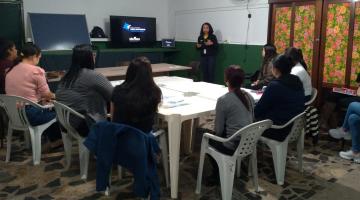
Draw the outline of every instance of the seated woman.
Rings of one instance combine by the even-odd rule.
[[[3,39],[0,39],[0,94],[5,94],[5,72],[6,70],[14,65],[14,62],[17,57],[17,50],[15,44],[11,41]],[[7,133],[8,121],[8,119],[5,111],[1,106],[0,109],[0,139],[3,139],[5,134]]]
[[[341,118],[340,120],[337,113],[341,112],[342,107],[343,108],[348,108],[349,104],[353,102],[360,102],[360,72],[357,76],[356,83],[357,81],[358,87],[357,92],[357,96],[351,96],[344,94],[337,93],[331,92],[327,95],[325,95],[326,99],[326,100],[323,106],[322,106],[320,118],[320,124],[321,128],[327,130],[330,128],[334,128],[341,125],[343,123]]]
[[[24,97],[34,102],[43,104],[48,102],[55,98],[55,95],[50,90],[45,75],[45,71],[41,68],[37,66],[41,57],[41,50],[36,45],[30,44],[25,44],[21,51],[21,62],[7,70],[5,85],[6,94]],[[30,124],[33,126],[44,124],[50,121],[56,117],[56,114],[54,110],[46,109],[39,109],[32,106],[26,106],[26,113]],[[45,132],[46,135],[51,142],[50,146],[44,147],[45,150],[51,147],[57,147],[62,145],[61,134],[57,123],[53,123]]]
[[[348,137],[352,139],[352,149],[346,152],[342,151],[339,153],[340,157],[349,160],[354,160],[354,162],[360,164],[360,103],[358,102],[354,102],[349,105],[342,127],[339,129],[331,129],[329,133],[331,137],[338,139]]]
[[[112,96],[111,111],[114,122],[126,124],[141,130],[146,133],[150,133],[153,129],[155,118],[158,108],[159,103],[161,102],[162,94],[160,88],[155,83],[153,79],[151,64],[149,60],[145,57],[139,57],[132,60],[127,70],[125,81],[120,85],[115,87]]]
[[[288,56],[282,55],[278,55],[272,62],[273,65],[272,72],[275,77],[274,81],[271,81],[258,103],[256,105],[254,110],[255,112],[255,119],[260,120],[269,119],[273,121],[274,125],[283,125],[287,123],[291,119],[305,110],[305,99],[303,85],[299,78],[297,76],[290,74],[293,65],[291,60]],[[291,126],[287,126],[289,127],[280,130],[274,129],[270,129],[266,130],[262,136],[275,140],[282,142],[286,139],[290,132]]]
[[[226,138],[230,137],[239,130],[244,127],[252,123],[253,123],[254,99],[246,92],[241,89],[245,77],[245,73],[240,67],[232,64],[229,68],[225,69],[225,81],[228,88],[229,92],[222,96],[217,100],[216,108],[215,125],[215,131],[217,136]],[[239,143],[240,137],[230,142],[222,143],[212,140],[209,141],[209,144],[215,148],[221,153],[229,155],[233,155]],[[215,160],[210,157],[211,162],[213,167],[213,173],[208,181],[208,185],[216,184],[219,180],[218,176],[219,176],[218,166]]]
[[[95,66],[95,62],[91,46],[89,45],[78,45],[73,48],[72,63],[67,72],[60,82],[56,94],[56,100],[68,106],[81,114],[89,116],[95,121],[106,120],[107,114],[107,103],[110,103],[113,87],[106,77],[94,70]],[[70,115],[70,124],[76,129],[81,136],[85,137],[88,135],[89,129],[86,121],[76,116]]]
[[[285,54],[286,55],[291,58],[292,62],[293,62],[293,66],[290,73],[299,77],[303,85],[305,96],[305,100],[306,102],[310,100],[311,99],[312,91],[312,87],[311,78],[308,72],[307,71],[307,66],[303,58],[303,55],[301,49],[293,48],[295,47],[291,47],[286,49]]]
[[[275,46],[271,44],[267,44],[263,46],[262,52],[263,60],[261,69],[260,70],[259,74],[256,81],[251,84],[251,88],[256,90],[261,89],[264,87],[262,86],[267,86],[274,77],[272,73],[272,65],[271,61],[277,56],[277,51]]]

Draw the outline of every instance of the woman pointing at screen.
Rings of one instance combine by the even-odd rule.
[[[197,49],[201,51],[201,57],[200,64],[202,71],[203,81],[211,83],[214,83],[215,79],[215,73],[216,57],[218,46],[218,42],[216,37],[213,33],[213,29],[210,23],[206,22],[201,27],[200,35],[198,38],[197,44],[196,45]]]

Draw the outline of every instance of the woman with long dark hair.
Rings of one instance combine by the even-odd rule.
[[[5,73],[7,69],[12,67],[15,63],[14,63],[17,57],[17,50],[15,45],[12,41],[0,38],[0,94],[5,94]]]
[[[107,103],[110,102],[113,89],[113,87],[106,77],[94,70],[95,66],[95,60],[93,54],[92,46],[84,44],[85,45],[78,45],[73,48],[72,63],[69,69],[61,81],[56,92],[56,100],[68,106],[81,114],[89,116],[96,121],[105,120],[107,115]],[[75,116],[71,116],[70,124],[78,131],[78,133],[83,136],[87,136],[89,130],[85,121]]]
[[[41,49],[35,45],[31,44],[25,44],[22,49],[20,55],[19,63],[7,70],[5,86],[6,94],[24,97],[34,102],[42,104],[50,101],[56,97],[50,90],[45,75],[45,71],[41,68],[37,66],[41,57]],[[41,109],[28,105],[26,108],[26,112],[29,122],[32,126],[36,126],[47,123],[56,117],[55,111],[47,109]],[[51,142],[45,149],[53,147],[57,147],[62,145],[61,134],[57,123],[53,123],[45,132],[45,134]]]
[[[311,99],[312,89],[311,77],[307,71],[307,66],[304,60],[303,55],[301,49],[296,48],[294,47],[290,47],[285,50],[285,55],[289,56],[292,60],[293,66],[291,70],[291,74],[298,76],[303,84],[305,96],[306,101],[309,101]]]
[[[151,64],[149,60],[145,57],[139,57],[132,60],[127,70],[125,81],[120,85],[115,87],[112,98],[111,110],[112,110],[113,121],[129,125],[139,129],[146,133],[150,133],[152,130],[159,103],[161,102],[162,94],[160,88],[155,83],[153,79]]]
[[[225,69],[224,76],[226,84],[228,87],[229,92],[224,95],[217,100],[216,109],[215,125],[215,129],[216,135],[225,138],[231,137],[237,131],[253,122],[254,99],[248,93],[241,89],[245,78],[245,73],[238,65],[232,65]],[[239,143],[240,137],[230,142],[224,143],[220,143],[216,141],[211,140],[209,141],[210,145],[217,149],[219,151],[225,154],[229,155],[233,155]],[[213,174],[209,182],[210,186],[214,182],[219,182],[218,176],[219,174],[218,167],[215,160],[211,161],[213,168]]]
[[[265,44],[262,50],[263,61],[262,62],[262,66],[259,73],[257,80],[253,83],[252,84],[252,89],[262,89],[263,86],[267,86],[274,77],[272,73],[272,65],[271,61],[277,56],[277,51],[275,46],[271,44]]]
[[[210,23],[206,22],[206,23],[202,24],[200,32],[200,34],[197,41],[196,48],[201,51],[201,57],[200,64],[202,71],[203,79],[205,82],[214,83],[215,79],[216,54],[217,54],[218,47],[218,43],[217,38],[214,34],[213,28],[212,27]]]
[[[5,74],[6,70],[14,65],[14,62],[17,57],[17,50],[15,44],[11,41],[4,39],[0,39],[0,94],[5,94]],[[5,111],[1,106],[0,109],[0,139],[2,140],[4,136],[7,132],[8,122],[8,118]]]

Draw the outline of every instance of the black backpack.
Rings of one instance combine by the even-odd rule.
[[[90,34],[90,37],[93,38],[105,38],[107,37],[104,32],[103,29],[98,26],[95,26],[92,30]]]

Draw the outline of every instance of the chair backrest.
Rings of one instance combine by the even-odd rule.
[[[313,103],[315,100],[317,96],[318,92],[316,88],[312,88],[312,90],[311,99],[307,102],[304,104],[307,106]]]
[[[240,142],[234,155],[235,156],[244,157],[253,153],[253,152],[256,147],[258,141],[261,136],[265,130],[269,129],[273,123],[271,120],[265,120],[259,122],[253,123],[241,129],[236,133],[232,136],[236,137],[238,134],[241,137]]]
[[[70,116],[71,114],[83,119],[85,119],[85,117],[81,114],[77,112],[69,107],[63,104],[56,101],[54,101],[54,106],[58,121],[67,131],[67,133],[76,138],[80,137],[77,131],[71,126],[70,121]]]
[[[296,116],[291,120],[289,121],[293,121],[293,125],[291,129],[290,133],[288,137],[289,137],[289,142],[293,142],[298,140],[299,137],[303,132],[306,125],[306,113],[304,112]]]
[[[28,99],[21,97],[17,96],[5,95],[0,95],[0,103],[2,107],[4,107],[5,110],[8,116],[12,128],[17,129],[26,130],[30,125],[30,124],[27,118],[25,107],[25,105],[30,105],[38,108],[42,107],[39,104],[35,103]]]

